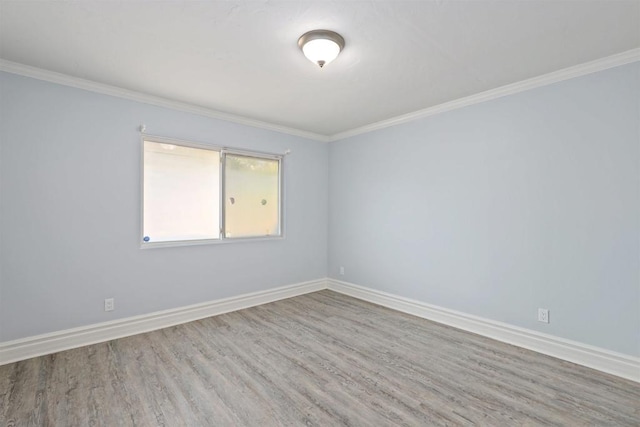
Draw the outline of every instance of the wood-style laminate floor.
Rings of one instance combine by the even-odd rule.
[[[148,333],[0,366],[0,426],[130,426],[254,426],[343,425],[364,426],[497,425],[640,426],[640,384],[347,297],[330,291],[323,291]]]

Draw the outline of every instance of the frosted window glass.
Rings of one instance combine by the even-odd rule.
[[[232,238],[268,236],[280,236],[280,195],[279,172],[280,162],[277,160],[238,155],[227,154],[225,164],[225,237]]]
[[[216,151],[148,141],[144,141],[144,180],[143,233],[145,242],[158,242],[209,239],[219,239],[219,234],[219,179],[220,153]]]

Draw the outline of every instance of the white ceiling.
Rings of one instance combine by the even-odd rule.
[[[432,1],[82,1],[68,2],[0,0],[0,58],[11,61],[261,121],[324,135],[331,135],[628,50],[640,47],[640,1],[601,0],[597,1],[504,0]],[[335,30],[344,36],[347,46],[338,58],[322,70],[304,58],[297,45],[297,38],[306,31],[319,28]]]

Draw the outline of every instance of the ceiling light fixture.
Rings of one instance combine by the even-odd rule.
[[[343,37],[337,33],[329,30],[312,30],[302,35],[298,41],[298,45],[308,59],[322,68],[325,65],[334,60],[345,46],[345,41]]]

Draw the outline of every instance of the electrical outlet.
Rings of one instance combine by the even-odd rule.
[[[549,311],[548,309],[540,308],[538,310],[538,321],[541,322],[545,323],[549,323]]]
[[[339,274],[342,275],[346,274],[345,273],[345,271],[344,266],[340,266],[339,270]]]
[[[114,298],[109,298],[104,300],[104,311],[113,311],[114,309]]]

